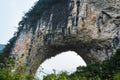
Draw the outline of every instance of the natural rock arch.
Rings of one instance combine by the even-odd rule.
[[[14,52],[17,51],[23,54],[14,55],[16,54],[12,55],[14,56],[19,56],[17,57],[16,58],[16,66],[20,67],[18,66],[25,64],[27,66],[27,70],[26,72],[28,73],[35,74],[40,64],[46,60],[47,59],[55,56],[61,53],[62,52],[68,51],[69,50],[74,51],[83,58],[83,59],[86,63],[87,64],[91,64],[97,62],[102,62],[103,60],[111,55],[112,54],[109,54],[114,52],[110,50],[112,50],[111,39],[103,40],[93,39],[87,36],[80,38],[79,39],[79,35],[74,35],[70,34],[72,35],[67,35],[63,38],[64,37],[61,37],[48,44],[46,41],[46,44],[42,45],[41,46],[39,42],[37,45],[35,41],[35,44],[33,40],[32,46],[28,48],[28,42],[26,42],[30,40],[25,41],[27,40],[25,39],[22,43],[24,44],[19,44],[19,41],[21,41],[21,39],[23,39],[23,38],[20,39],[19,38],[15,48]],[[20,49],[22,48],[22,50],[20,50],[19,51],[19,47],[21,47]],[[24,39],[26,37],[26,35],[23,35],[25,36]],[[39,39],[38,37],[37,39]],[[110,51],[112,52],[109,52]]]
[[[43,46],[40,50],[36,51],[39,53],[31,54],[28,58],[27,56],[28,63],[27,61],[28,70],[31,73],[35,74],[36,70],[38,69],[39,65],[47,59],[55,56],[61,53],[62,52],[68,51],[69,50],[74,51],[83,58],[83,59],[87,64],[91,64],[97,62],[102,62],[106,57],[110,57],[109,56],[107,52],[104,53],[104,51],[107,51],[111,49],[110,41],[106,40],[102,41],[104,40],[93,40],[85,42],[78,39],[78,37],[73,36],[69,36],[64,39],[59,39],[54,42],[54,44],[47,45]]]
[[[15,66],[17,67],[24,64],[28,67],[27,68],[28,73],[33,73],[34,75],[36,71],[40,64],[45,60],[62,52],[70,50],[77,52],[85,61],[87,64],[91,64],[98,61],[98,62],[102,62],[105,58],[109,57],[114,53],[116,48],[120,45],[120,21],[119,17],[117,17],[119,14],[119,6],[113,5],[112,0],[103,0],[99,2],[98,0],[90,1],[92,0],[81,0],[78,2],[79,0],[67,0],[67,2],[62,1],[62,3],[58,3],[49,8],[42,13],[40,19],[38,19],[36,24],[30,21],[32,20],[21,21],[20,26],[20,30],[19,30],[17,39],[11,52],[15,58]],[[115,11],[111,11],[108,9],[112,9],[114,7]],[[102,6],[101,4],[100,2],[102,2]],[[113,6],[112,8],[109,6]],[[114,3],[117,4],[119,3]]]

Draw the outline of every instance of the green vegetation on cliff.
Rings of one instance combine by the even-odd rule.
[[[39,18],[40,19],[41,16],[44,12],[45,11],[51,8],[53,5],[62,3],[63,4],[67,1],[69,0],[40,0],[37,2],[36,3],[25,15],[22,20],[23,21],[19,21],[21,22],[18,24],[23,25],[26,23],[31,23],[29,22],[33,23],[31,24],[28,25],[33,25],[34,22],[35,24]]]
[[[6,59],[10,57],[11,55],[10,53],[13,47],[15,42],[16,42],[17,38],[18,37],[14,35],[14,37],[9,40],[9,41],[3,50],[0,54],[0,64],[4,64],[4,66],[0,65],[0,69],[2,67],[5,67]],[[11,57],[11,58],[12,58],[13,57]]]

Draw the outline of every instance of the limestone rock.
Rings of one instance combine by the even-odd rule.
[[[115,49],[119,48],[120,44],[120,0],[68,0],[63,3],[65,4],[59,3],[54,5],[50,7],[50,9],[45,10],[41,16],[42,17],[36,21],[38,22],[34,25],[36,26],[31,26],[32,22],[29,21],[24,24],[19,36],[13,48],[11,53],[16,59],[16,66],[18,65],[26,64],[29,72],[34,73],[38,67],[43,61],[64,51],[71,50],[75,51],[85,60],[88,65],[97,61],[101,62],[106,58],[112,56],[115,51]]]

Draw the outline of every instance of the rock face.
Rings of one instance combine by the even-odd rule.
[[[112,56],[112,54],[116,51],[114,50],[120,46],[120,0],[65,0],[61,3],[59,3],[55,4],[48,9],[47,9],[42,13],[41,18],[37,20],[37,23],[33,26],[31,26],[32,22],[28,22],[24,24],[17,39],[11,53],[15,57],[16,61],[16,66],[19,66],[24,64],[27,65],[27,71],[30,73],[35,73],[39,65],[45,60],[62,52],[70,50],[75,51],[84,59],[87,64],[90,64],[96,62],[96,61],[101,62],[106,58]]]

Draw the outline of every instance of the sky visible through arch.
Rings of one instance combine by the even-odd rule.
[[[63,52],[58,55],[47,60],[43,62],[40,66],[37,71],[36,76],[37,77],[41,80],[42,80],[43,75],[49,74],[54,72],[53,70],[57,71],[55,72],[57,73],[61,72],[62,70],[64,72],[65,71],[69,73],[75,72],[77,67],[80,66],[86,66],[86,65],[85,61],[80,57],[82,56],[77,55],[77,53],[73,51],[66,51],[68,52]]]

